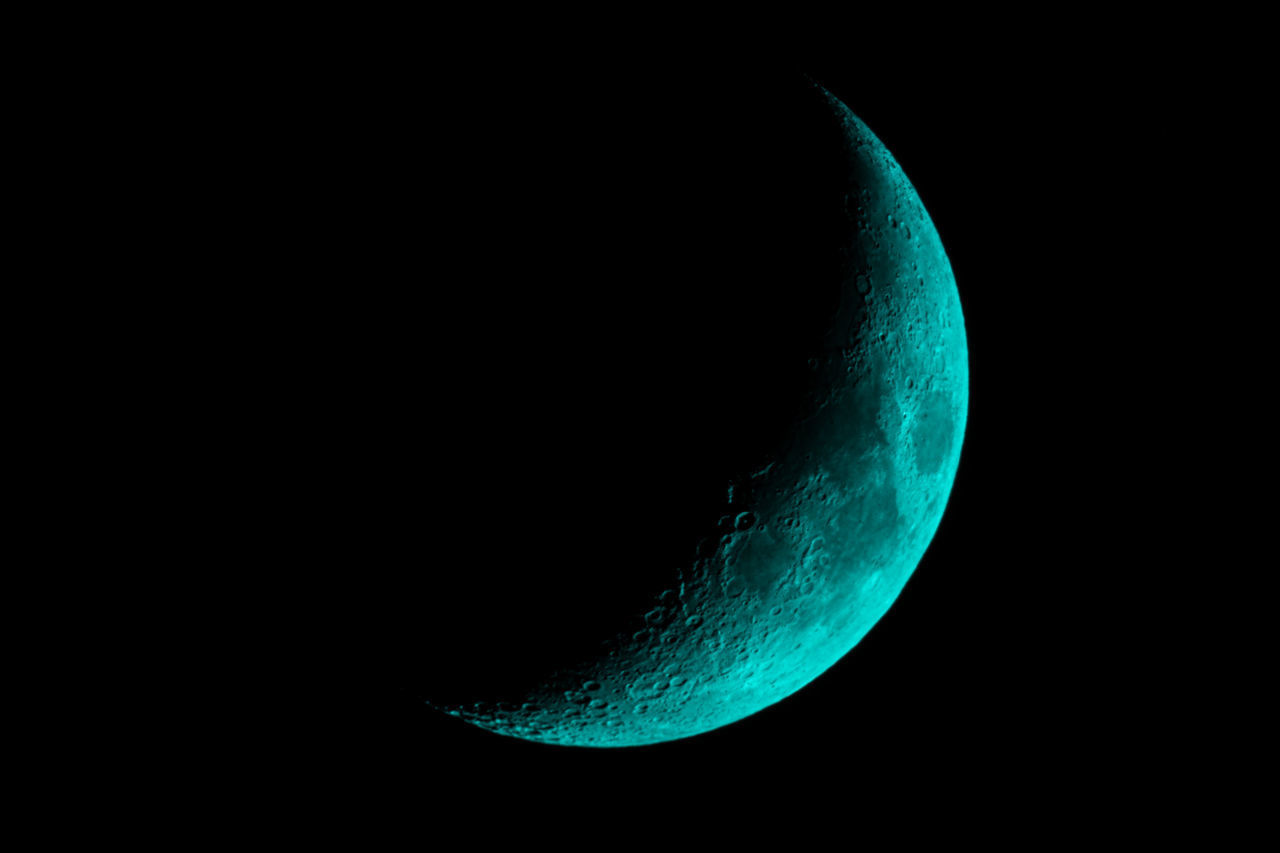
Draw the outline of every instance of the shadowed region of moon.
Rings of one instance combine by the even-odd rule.
[[[524,161],[481,189],[509,212],[476,247],[477,265],[500,243],[510,258],[476,278],[514,282],[502,300],[507,313],[478,330],[476,357],[493,366],[483,389],[438,415],[486,437],[450,450],[476,475],[449,498],[466,524],[423,532],[422,550],[440,550],[425,591],[388,585],[386,596],[403,600],[394,624],[398,674],[437,709],[494,732],[554,744],[603,747],[648,744],[696,735],[746,717],[801,689],[854,647],[897,598],[938,528],[958,464],[967,413],[968,368],[963,316],[949,261],[920,198],[886,148],[846,106],[820,87],[808,83],[690,105],[685,115],[639,122],[634,111],[537,151],[538,178]],[[540,223],[539,201],[551,193],[572,193],[581,213]],[[620,141],[653,155],[626,167],[611,158]],[[619,210],[619,198],[638,199],[633,210]]]

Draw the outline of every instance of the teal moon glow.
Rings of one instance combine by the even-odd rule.
[[[559,665],[523,696],[461,705],[432,704],[440,710],[495,733],[554,744],[595,747],[644,745],[688,737],[738,721],[798,691],[849,652],[888,610],[903,589],[937,530],[957,471],[967,416],[968,362],[963,317],[953,273],[937,232],[914,188],[885,147],[844,104],[823,90],[826,102],[840,122],[847,165],[846,232],[840,302],[821,357],[812,361],[814,395],[781,444],[729,501],[734,511],[719,520],[708,518],[705,544],[681,566],[675,584],[654,592],[648,611],[600,642],[597,653],[571,666]]]

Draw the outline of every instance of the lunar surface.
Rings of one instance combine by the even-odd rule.
[[[808,359],[807,397],[780,441],[740,479],[725,484],[725,510],[705,521],[705,532],[689,553],[672,559],[671,581],[646,593],[648,599],[575,660],[548,661],[546,672],[525,685],[496,685],[462,701],[425,695],[436,709],[493,732],[545,743],[589,747],[635,746],[685,738],[738,721],[798,691],[850,651],[890,608],[923,556],[941,520],[958,466],[967,415],[968,367],[964,321],[953,274],[937,232],[917,193],[887,149],[841,101],[819,89],[822,102],[840,129],[844,173],[830,176],[845,192],[839,240],[839,297],[815,357]]]

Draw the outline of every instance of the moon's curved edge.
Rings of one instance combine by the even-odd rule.
[[[546,743],[593,747],[639,746],[691,737],[743,719],[800,690],[850,651],[883,616],[904,587],[939,526],[957,472],[968,412],[968,356],[963,314],[949,260],[918,194],[888,150],[843,102],[818,85],[844,130],[852,191],[845,204],[851,227],[850,255],[861,259],[843,283],[844,300],[816,384],[823,396],[787,447],[738,488],[736,511],[721,519],[716,535],[627,631],[602,643],[599,657],[552,674],[534,693],[505,700],[435,708],[496,733]]]

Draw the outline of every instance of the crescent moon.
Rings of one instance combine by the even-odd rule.
[[[601,642],[596,655],[553,671],[521,696],[485,697],[467,704],[427,703],[493,733],[553,744],[595,747],[634,746],[686,738],[738,721],[802,689],[851,650],[890,608],[917,566],[940,523],[958,466],[968,409],[968,358],[963,315],[954,277],[941,240],[915,189],[884,145],[843,102],[817,87],[842,132],[847,184],[841,297],[820,358],[812,363],[814,392],[806,414],[794,421],[787,438],[733,498],[736,512],[708,523],[708,536],[668,588],[655,592],[643,617]]]

